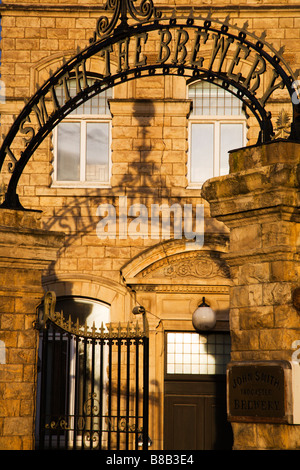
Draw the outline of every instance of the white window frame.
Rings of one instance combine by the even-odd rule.
[[[65,118],[61,123],[80,123],[80,180],[76,181],[62,180],[58,180],[57,176],[58,164],[58,128],[59,124],[56,126],[53,132],[53,149],[54,155],[53,170],[54,168],[52,187],[59,187],[76,188],[80,187],[87,188],[111,188],[111,182],[110,184],[112,170],[111,151],[112,120],[106,115],[97,115],[92,114],[88,115],[84,114],[78,114]],[[86,149],[87,147],[86,130],[87,123],[109,123],[108,142],[108,181],[88,181],[85,179],[86,161]]]
[[[213,175],[210,177],[215,177],[220,176],[220,132],[221,124],[243,124],[243,135],[244,145],[246,145],[247,137],[247,119],[246,115],[197,115],[192,114],[189,118],[188,123],[188,165],[187,172],[188,184],[187,189],[200,189],[206,180],[198,182],[191,182],[192,170],[191,166],[192,164],[192,124],[214,124],[214,140],[213,171]],[[187,99],[191,99],[189,96],[189,86],[187,86]]]

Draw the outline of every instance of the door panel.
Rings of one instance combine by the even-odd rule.
[[[199,444],[199,438],[203,440],[203,434],[200,428],[203,421],[204,413],[203,401],[197,397],[179,396],[170,396],[165,398],[165,441],[164,446],[165,450],[194,450],[198,448]],[[202,449],[204,442],[200,444]]]
[[[214,332],[202,333],[178,331],[165,333],[165,371],[164,394],[164,450],[205,450],[232,449],[232,436],[231,425],[227,422],[226,405],[226,366],[230,359],[230,335],[226,332]]]
[[[230,450],[232,447],[232,433],[230,424],[227,422],[226,407],[225,380],[202,381],[194,381],[166,382],[166,389],[164,407],[164,450]]]

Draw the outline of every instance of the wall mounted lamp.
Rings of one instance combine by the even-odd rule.
[[[205,297],[203,297],[202,302],[195,311],[192,316],[192,321],[194,328],[198,331],[206,330],[211,329],[215,326],[216,322],[216,314],[212,308],[205,302]]]

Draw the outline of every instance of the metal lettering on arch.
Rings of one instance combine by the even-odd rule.
[[[210,12],[205,18],[196,14],[192,9],[187,15],[178,15],[175,10],[170,14],[163,14],[154,7],[152,0],[142,0],[137,8],[135,0],[108,0],[105,9],[110,12],[110,16],[102,16],[98,19],[94,35],[89,45],[63,64],[37,91],[27,103],[13,124],[0,149],[0,169],[7,160],[11,174],[4,202],[0,207],[24,210],[17,193],[17,186],[21,175],[27,163],[40,144],[56,125],[78,106],[108,88],[113,87],[125,81],[159,75],[177,75],[186,77],[190,81],[199,79],[208,81],[228,90],[240,99],[256,118],[260,129],[258,143],[270,142],[274,137],[271,114],[266,108],[268,101],[276,90],[282,90],[291,106],[293,115],[289,139],[300,142],[300,118],[298,70],[293,72],[282,56],[283,50],[277,51],[266,41],[264,32],[260,37],[249,31],[247,23],[240,27],[234,24],[228,17],[223,21],[213,18]],[[89,58],[104,61],[104,72],[97,75],[90,68]],[[56,93],[57,87],[64,87],[65,102],[60,106]],[[71,97],[69,91],[69,79],[76,80],[76,96]],[[155,43],[156,50],[152,51]]]

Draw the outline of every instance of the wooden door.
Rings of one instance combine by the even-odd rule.
[[[182,381],[165,381],[165,388],[164,411],[164,450],[230,450],[232,447],[232,433],[230,423],[227,422],[226,409],[226,391],[225,380],[215,379],[216,380]]]

